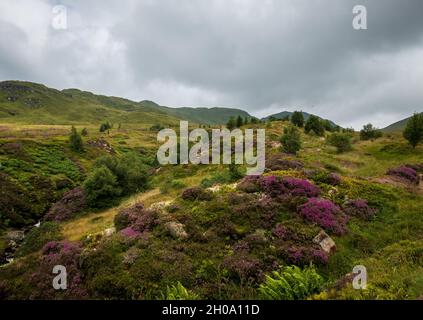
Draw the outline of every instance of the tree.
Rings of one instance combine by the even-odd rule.
[[[322,120],[322,123],[325,130],[330,132],[334,131],[334,127],[330,121],[328,120]]]
[[[72,126],[70,135],[69,140],[71,150],[75,151],[76,152],[82,152],[83,150],[83,143],[81,135],[79,134],[74,126]]]
[[[405,130],[403,131],[403,135],[406,140],[415,148],[417,145],[423,141],[423,113],[419,114],[415,113],[410,119],[407,123]]]
[[[86,193],[86,197],[89,204],[93,207],[106,207],[113,203],[113,200],[117,197],[121,195],[121,189],[118,184],[116,177],[107,167],[103,165],[93,170],[89,175],[85,181],[83,186]]]
[[[99,132],[100,130],[100,132],[104,132],[112,128],[112,125],[108,122],[104,122],[106,123],[102,123],[100,126]]]
[[[281,138],[282,147],[283,151],[288,153],[295,154],[300,150],[301,146],[301,138],[299,130],[294,126],[290,126],[284,129],[284,133]]]
[[[239,115],[237,118],[236,123],[236,127],[240,128],[243,124],[243,120],[241,116]]]
[[[352,145],[351,140],[352,138],[350,134],[344,133],[332,133],[329,137],[328,139],[328,143],[333,146],[337,148],[337,152],[340,153],[348,151],[352,149]]]
[[[244,125],[247,125],[249,123],[249,119],[250,118],[246,117],[244,119]]]
[[[236,123],[234,117],[230,117],[226,125],[227,129],[231,130],[235,128],[236,127]]]
[[[320,136],[323,136],[325,131],[324,127],[321,120],[316,116],[314,115],[310,115],[305,125],[305,131],[306,133],[310,133],[312,130],[316,135]]]
[[[382,132],[376,128],[370,123],[368,124],[363,126],[363,128],[360,132],[360,139],[363,140],[367,140],[374,139],[378,138],[382,136]]]
[[[305,119],[304,121],[304,116],[302,112],[303,111],[296,111],[292,114],[291,118],[291,122],[296,126],[302,128],[304,125]]]

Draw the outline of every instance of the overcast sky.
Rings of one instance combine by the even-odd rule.
[[[238,107],[260,117],[285,110],[301,109],[332,120],[344,126],[360,127],[368,121],[381,127],[406,117],[415,111],[423,111],[423,0],[207,0],[72,0],[0,0],[0,80],[16,79],[39,82],[58,89],[73,87],[98,93],[126,97],[137,101],[147,99],[169,106],[217,106]],[[353,7],[358,4],[365,5],[368,11],[368,29],[359,31],[352,29]],[[67,29],[56,29],[51,26],[55,15],[51,9],[56,5],[64,5],[67,9]]]

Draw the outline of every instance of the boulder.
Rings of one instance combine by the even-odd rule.
[[[336,245],[334,241],[325,231],[321,230],[317,236],[313,239],[313,242],[317,244],[328,254],[334,252],[336,249]]]
[[[103,231],[103,235],[106,237],[110,237],[112,235],[116,232],[116,228],[114,227],[110,227],[112,228],[108,228]]]
[[[8,239],[15,242],[21,242],[24,238],[24,231],[16,230],[11,231],[7,232],[6,237]]]
[[[166,229],[167,229],[171,236],[177,239],[185,239],[189,236],[188,235],[186,232],[183,224],[178,222],[173,221],[165,224]]]

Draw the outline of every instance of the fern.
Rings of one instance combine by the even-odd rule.
[[[177,285],[167,286],[166,293],[167,294],[163,295],[163,300],[197,300],[199,299],[198,295],[188,290],[178,281],[176,284]]]
[[[259,288],[259,292],[262,299],[271,300],[293,300],[304,299],[311,295],[320,291],[323,281],[322,277],[317,273],[312,265],[302,270],[296,266],[289,266],[285,267],[280,271],[275,271],[270,275],[266,275],[264,283],[261,284]]]

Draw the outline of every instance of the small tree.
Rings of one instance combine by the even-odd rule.
[[[295,154],[300,150],[301,146],[301,138],[299,130],[294,126],[290,126],[284,129],[284,133],[281,138],[282,148],[283,151],[288,153]]]
[[[90,206],[95,207],[106,207],[113,203],[113,200],[117,197],[121,195],[121,189],[117,182],[116,176],[105,166],[101,166],[93,170],[90,174],[85,181],[83,186],[86,193],[86,197],[88,202]]]
[[[82,152],[83,150],[83,142],[80,134],[79,134],[74,126],[72,126],[70,135],[69,140],[71,150],[75,151],[76,152]]]
[[[423,113],[419,114],[415,113],[410,119],[407,123],[406,127],[403,133],[404,138],[415,148],[417,145],[423,141]]]
[[[302,112],[303,111],[296,111],[292,114],[291,118],[291,122],[296,126],[302,128],[304,125],[305,119],[304,121],[304,116]]]
[[[312,130],[316,135],[320,136],[323,136],[325,131],[324,127],[321,120],[316,116],[312,115],[310,115],[305,125],[305,131],[306,133],[310,133]]]
[[[83,128],[81,132],[82,137],[83,136],[87,136],[88,135],[88,131],[87,128]]]
[[[337,148],[337,152],[340,153],[348,151],[352,149],[351,135],[350,134],[342,133],[332,133],[329,137],[328,139],[328,143],[333,146]]]
[[[363,140],[367,140],[374,139],[378,138],[382,136],[382,132],[376,128],[370,123],[368,124],[363,126],[363,128],[360,132],[360,139]]]
[[[234,118],[235,117],[230,117],[226,125],[227,129],[231,130],[235,128],[236,126],[236,122]]]
[[[236,127],[238,127],[238,128],[242,126],[243,124],[243,120],[241,116],[239,115],[237,118],[236,123]]]

